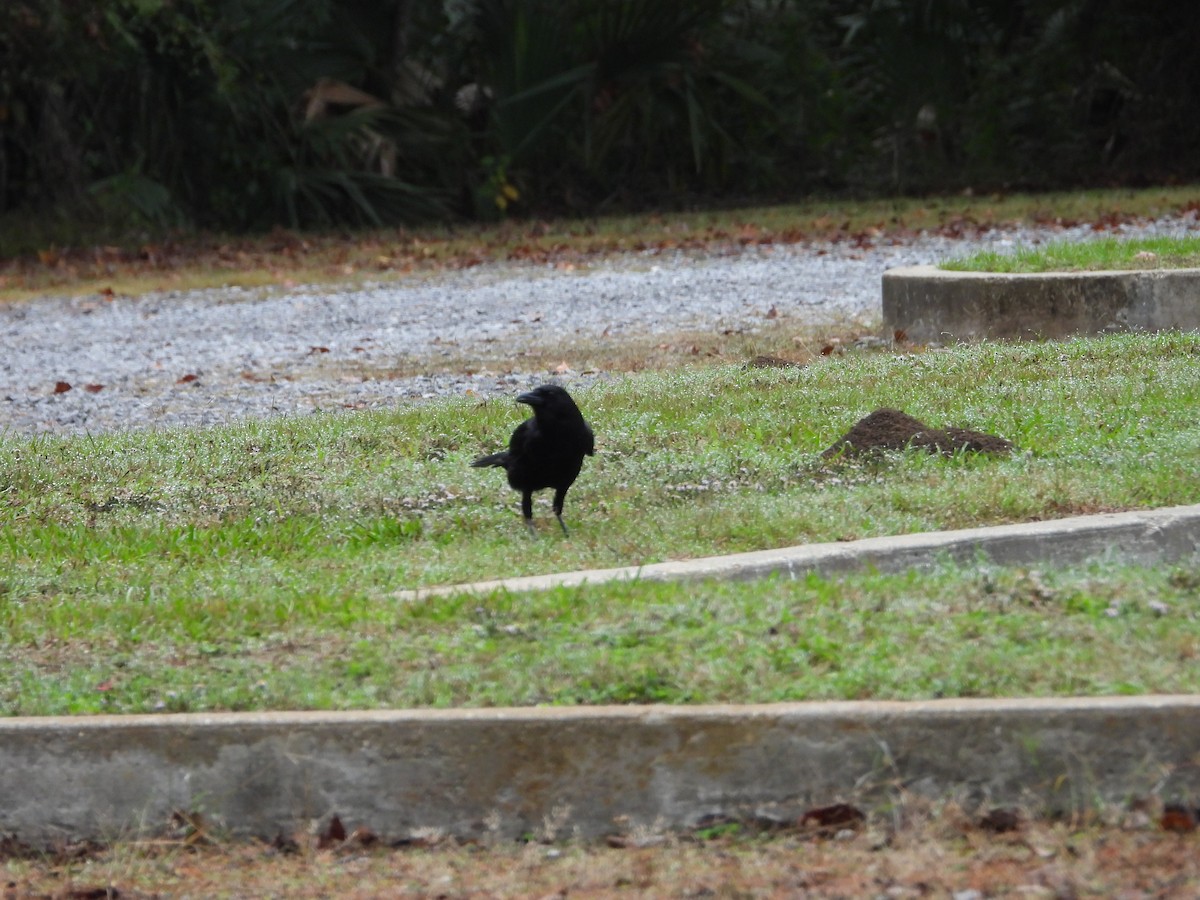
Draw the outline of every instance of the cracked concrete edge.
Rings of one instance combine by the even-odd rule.
[[[110,841],[163,833],[174,811],[198,812],[232,836],[290,836],[337,815],[349,830],[363,825],[388,842],[435,832],[476,839],[596,837],[614,833],[689,828],[718,817],[793,822],[811,807],[848,800],[869,809],[914,796],[978,805],[1017,805],[1032,813],[1074,813],[1151,797],[1195,804],[1200,796],[1200,695],[1144,697],[797,703],[741,706],[548,708],[324,713],[196,714],[0,720],[0,832],[36,846],[80,839]]]
[[[891,268],[882,275],[882,311],[884,324],[890,331],[903,332],[909,342],[922,343],[986,339],[1039,339],[1122,331],[1194,330],[1200,327],[1200,308],[1194,301],[1200,286],[1200,268],[1031,273],[968,272],[945,270],[932,266]]]
[[[830,575],[867,570],[889,573],[950,562],[964,565],[982,561],[997,565],[1076,565],[1102,557],[1137,563],[1171,562],[1200,553],[1200,504],[1148,510],[1098,514],[1027,523],[863,539],[849,542],[821,543],[690,560],[674,561],[642,566],[579,571],[405,590],[394,595],[403,602],[456,594],[485,594],[497,591],[520,592],[615,582],[717,579],[753,579],[771,576],[798,578],[811,573]]]

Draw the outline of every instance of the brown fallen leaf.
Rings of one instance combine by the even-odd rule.
[[[54,392],[56,394],[61,394],[69,391],[72,389],[72,385],[68,382],[64,381],[57,381],[55,385]]]
[[[174,835],[178,837],[185,846],[191,847],[213,843],[208,831],[208,824],[202,813],[178,809],[172,812],[171,819]]]
[[[196,381],[199,376],[193,373],[188,373],[177,379],[176,384],[181,384],[190,383]]]
[[[981,817],[979,824],[982,829],[999,834],[1019,830],[1022,823],[1019,811],[1014,809],[997,807],[991,809]]]
[[[93,383],[84,385],[84,391],[91,393],[97,393],[104,389],[104,384]]]
[[[73,900],[111,900],[122,896],[117,888],[110,886],[99,886],[90,888],[71,888],[64,894],[57,895]]]
[[[1163,830],[1179,833],[1189,833],[1195,831],[1198,825],[1197,812],[1178,804],[1167,804],[1164,808],[1160,821],[1160,825]]]
[[[331,819],[328,826],[324,832],[319,835],[318,840],[318,849],[325,849],[342,843],[346,840],[347,834],[345,828],[338,815],[334,814]]]
[[[282,855],[294,855],[300,853],[300,844],[295,838],[279,832],[272,841],[270,845],[271,848]]]
[[[804,813],[800,820],[801,827],[813,827],[824,829],[855,824],[865,821],[865,816],[863,812],[850,804],[839,803],[812,809]]]

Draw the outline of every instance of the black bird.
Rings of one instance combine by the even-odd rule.
[[[527,529],[536,534],[532,519],[532,495],[535,490],[554,488],[553,509],[565,536],[568,532],[562,517],[563,504],[567,491],[579,475],[585,455],[594,455],[594,436],[574,401],[564,388],[548,383],[516,397],[517,402],[529,405],[533,411],[533,417],[521,423],[512,433],[507,450],[477,458],[471,465],[475,467],[500,467],[506,470],[509,486],[522,493],[522,512]]]

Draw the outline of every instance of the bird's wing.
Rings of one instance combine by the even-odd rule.
[[[531,418],[521,423],[512,433],[509,444],[509,453],[515,457],[523,453],[535,439],[537,434],[536,420]]]

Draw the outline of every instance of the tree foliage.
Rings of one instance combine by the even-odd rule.
[[[11,0],[0,8],[0,212],[61,210],[123,227],[187,225],[233,229],[398,222],[453,216],[492,217],[519,211],[577,211],[843,190],[892,192],[1192,178],[1198,174],[1200,59],[1192,47],[1200,26],[1200,6],[1158,0],[837,0],[106,0]]]

